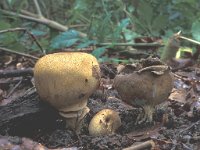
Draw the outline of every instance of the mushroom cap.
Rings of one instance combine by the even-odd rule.
[[[118,113],[116,111],[109,109],[104,109],[100,111],[91,119],[89,126],[89,134],[93,136],[97,136],[110,134],[115,132],[121,125],[121,120]]]
[[[136,72],[130,73],[132,74],[121,75],[117,75],[114,80],[114,86],[115,88],[118,92],[122,99],[122,100],[131,105],[136,106],[142,106],[149,105],[154,107],[154,106],[159,104],[163,102],[168,98],[171,91],[173,87],[173,77],[169,70],[165,72],[161,75],[157,75],[149,71],[145,71],[139,74]]]
[[[39,59],[35,66],[34,70],[34,74],[35,86],[39,95],[41,99],[49,103],[61,112],[78,111],[82,109],[87,106],[87,101],[89,97],[99,85],[100,74],[100,70],[99,65],[95,57],[91,55],[86,53],[76,52],[61,52],[47,55]]]

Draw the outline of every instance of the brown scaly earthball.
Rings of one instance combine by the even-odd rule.
[[[100,111],[91,119],[89,126],[89,134],[93,136],[97,136],[106,135],[113,133],[115,133],[117,129],[121,126],[121,120],[118,113],[116,111],[109,109],[104,109]]]
[[[47,102],[57,109],[62,116],[66,118],[66,124],[73,129],[77,131],[80,129],[82,121],[85,115],[89,112],[89,108],[87,106],[87,102],[89,97],[98,87],[100,83],[100,70],[99,65],[95,57],[91,55],[86,53],[76,52],[61,52],[47,55],[39,59],[35,66],[34,70],[34,74],[35,86],[40,97],[43,101]]]
[[[139,117],[136,121],[136,124],[140,124],[146,122],[153,123],[152,116],[155,106],[163,102],[168,99],[170,93],[173,87],[173,76],[168,66],[164,65],[151,65],[153,66],[148,66],[143,68],[138,71],[134,71],[134,72],[129,74],[117,75],[114,80],[114,84],[113,84],[115,88],[118,92],[121,97],[121,99],[132,106],[141,107],[144,109],[144,115],[139,115]]]

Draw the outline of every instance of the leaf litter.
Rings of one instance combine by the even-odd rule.
[[[88,106],[91,110],[85,120],[83,130],[79,136],[72,131],[64,129],[64,124],[62,119],[55,120],[56,126],[45,131],[39,127],[32,133],[24,135],[19,132],[16,134],[1,135],[0,140],[0,149],[53,149],[62,150],[67,149],[71,150],[80,149],[122,149],[138,143],[142,143],[149,140],[153,140],[155,144],[155,149],[192,149],[197,150],[200,146],[200,95],[199,97],[200,87],[199,78],[200,78],[198,66],[189,67],[173,72],[177,75],[174,82],[174,88],[167,102],[163,104],[168,103],[168,108],[169,110],[166,118],[159,116],[163,116],[162,107],[162,103],[156,111],[156,123],[153,125],[143,125],[137,126],[135,123],[137,116],[141,111],[141,110],[125,103],[121,99],[116,90],[112,87],[113,81],[119,67],[124,68],[113,64],[101,64],[102,82],[100,89],[95,92],[89,99]],[[96,113],[105,108],[109,108],[119,112],[122,121],[122,125],[115,134],[95,137],[89,135],[87,127],[91,119]],[[18,84],[20,80],[17,76],[11,79],[0,79],[0,91],[1,105],[5,105],[14,100],[16,97],[23,96],[19,93],[23,93],[32,87],[31,77],[23,78],[19,86],[11,93],[9,99],[5,96]],[[27,67],[33,67],[32,61],[19,58],[15,62],[16,56],[11,56],[8,61],[1,61],[1,65],[0,70],[4,70],[16,68],[18,63],[22,63],[22,66]],[[135,67],[130,65],[126,67],[130,73],[130,69]]]

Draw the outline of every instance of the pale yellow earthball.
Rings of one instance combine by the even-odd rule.
[[[67,118],[76,117],[76,113],[72,112],[79,112],[85,108],[89,97],[96,89],[100,83],[100,70],[99,65],[95,57],[91,55],[86,53],[76,52],[61,52],[59,53],[49,54],[39,59],[35,66],[34,70],[34,74],[35,86],[40,97],[44,101],[48,102],[60,112],[60,114]]]

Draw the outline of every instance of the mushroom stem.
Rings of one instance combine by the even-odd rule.
[[[64,112],[59,112],[61,116],[63,116],[66,120],[66,128],[68,127],[74,130],[78,133],[80,132],[82,121],[83,123],[84,118],[86,115],[90,110],[87,106],[82,109],[78,111]]]
[[[144,107],[143,105],[143,108],[145,112],[145,119],[149,122],[151,123],[153,120],[152,116],[153,117],[154,108],[153,107],[149,105],[145,105]]]

